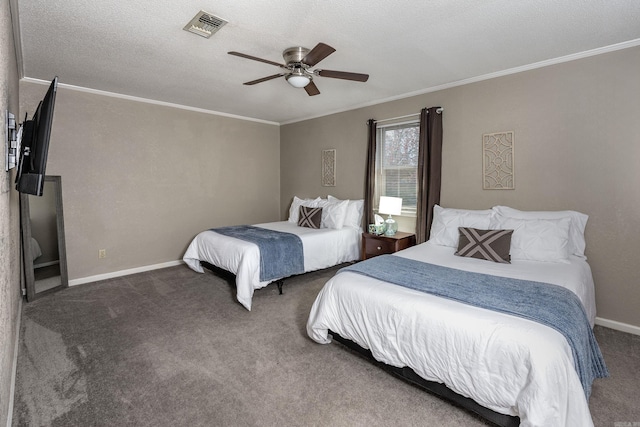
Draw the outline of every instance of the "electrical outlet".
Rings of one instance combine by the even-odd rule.
[[[98,258],[101,259],[106,258],[106,249],[99,249],[99,251]]]

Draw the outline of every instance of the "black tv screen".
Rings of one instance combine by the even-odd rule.
[[[23,124],[23,129],[19,163],[16,178],[16,188],[19,192],[38,196],[42,196],[43,192],[44,182],[49,145],[57,86],[58,77],[54,77],[45,96],[39,104],[31,120],[26,120]]]

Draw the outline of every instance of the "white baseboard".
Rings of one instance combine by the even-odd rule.
[[[636,335],[640,335],[640,327],[620,322],[602,318],[596,317],[595,320],[595,324],[598,325],[620,331]]]
[[[183,264],[185,263],[181,260],[180,260],[140,267],[113,272],[81,278],[69,280],[69,286],[73,286],[119,277],[138,273],[175,266]]]
[[[10,386],[8,408],[7,424],[5,425],[8,427],[12,427],[12,422],[14,402],[15,386],[16,383],[17,367],[19,348],[19,342],[22,312],[22,307],[23,299],[21,295],[19,302],[18,311],[18,320],[16,325],[16,329],[13,360]]]

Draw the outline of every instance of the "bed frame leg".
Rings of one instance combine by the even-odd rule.
[[[282,295],[283,293],[282,289],[284,281],[285,280],[278,280],[276,283],[278,288],[279,294]]]

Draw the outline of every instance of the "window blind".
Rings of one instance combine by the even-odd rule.
[[[377,138],[376,191],[375,201],[377,205],[380,196],[402,197],[403,201],[403,213],[415,213],[417,202],[417,175],[419,140],[419,122],[412,122],[388,125],[379,127]]]

